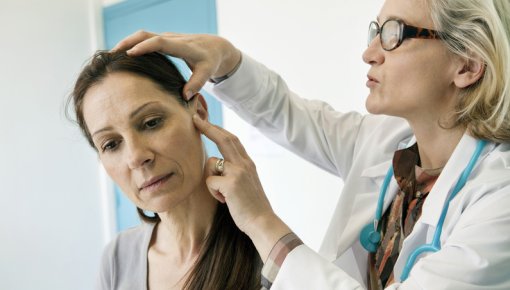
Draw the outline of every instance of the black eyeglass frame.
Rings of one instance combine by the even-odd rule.
[[[391,21],[395,21],[399,24],[400,32],[398,41],[393,47],[389,48],[385,48],[382,38],[380,36],[381,47],[387,51],[391,51],[399,47],[405,39],[409,38],[430,39],[439,39],[440,37],[438,31],[431,29],[424,28],[412,26],[407,24],[403,21],[399,19],[387,19],[380,27],[377,21],[371,21],[369,25],[368,38],[368,47],[371,42],[377,35],[381,35],[384,28],[387,23]],[[370,39],[372,25],[377,28],[376,33],[372,39]]]

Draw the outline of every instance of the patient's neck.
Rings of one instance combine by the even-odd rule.
[[[166,256],[172,257],[175,263],[181,263],[185,264],[195,259],[199,252],[212,225],[217,206],[217,202],[208,191],[205,183],[178,205],[170,211],[163,213],[159,213],[161,221],[157,226],[151,243],[154,251],[155,250]]]

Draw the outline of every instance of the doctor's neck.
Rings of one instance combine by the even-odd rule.
[[[466,128],[462,126],[458,126],[453,128],[442,127],[437,123],[433,125],[423,126],[416,126],[416,124],[410,124],[413,129],[418,144],[418,148],[421,162],[421,167],[425,169],[430,169],[441,168],[445,166],[456,147],[466,131]]]

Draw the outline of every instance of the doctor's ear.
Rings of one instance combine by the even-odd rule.
[[[192,114],[192,115],[196,113],[202,120],[207,120],[208,118],[208,108],[207,103],[204,97],[200,93],[196,93],[188,102],[190,110]]]
[[[459,66],[455,76],[454,81],[455,85],[459,88],[465,88],[477,82],[481,78],[483,77],[485,70],[485,63],[480,56],[474,56],[469,59],[460,59]]]

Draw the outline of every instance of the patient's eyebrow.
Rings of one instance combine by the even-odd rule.
[[[135,118],[137,114],[138,114],[148,107],[154,105],[159,104],[159,102],[157,101],[151,101],[153,102],[148,102],[142,105],[129,114],[129,119],[131,119]],[[93,137],[97,134],[106,131],[111,130],[114,128],[110,126],[108,126],[94,132],[91,136],[92,137]]]
[[[96,131],[91,135],[92,139],[96,134],[106,131],[114,129],[110,126],[103,128]]]
[[[129,118],[132,119],[138,114],[142,111],[147,107],[155,104],[159,104],[159,102],[157,101],[151,101],[153,102],[148,102],[142,105],[135,110],[131,113],[130,112]]]

